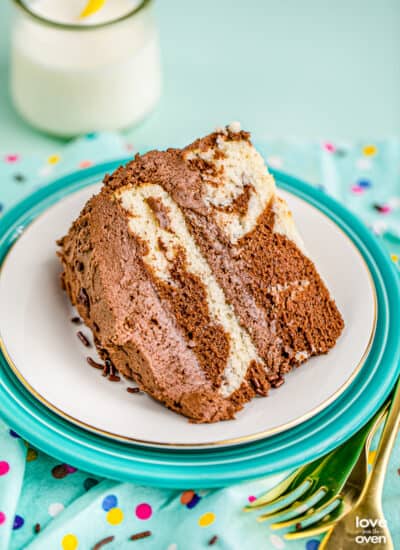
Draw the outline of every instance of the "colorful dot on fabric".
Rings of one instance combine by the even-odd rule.
[[[336,150],[336,148],[333,143],[329,142],[325,142],[324,144],[323,142],[323,150],[324,148],[327,152],[334,153]]]
[[[93,162],[89,160],[82,160],[79,164],[79,168],[86,169],[84,168],[88,168],[93,165]]]
[[[367,189],[372,187],[372,183],[370,180],[366,179],[361,179],[357,181],[357,185],[362,188]]]
[[[198,523],[200,527],[207,527],[215,522],[215,514],[211,512],[208,512],[204,514],[199,518]]]
[[[152,507],[147,503],[141,503],[136,507],[135,512],[137,518],[141,520],[148,520],[152,515]]]
[[[14,519],[13,526],[13,530],[17,530],[21,528],[24,524],[24,518],[23,518],[17,514]]]
[[[39,175],[43,177],[45,177],[51,174],[52,172],[52,166],[43,166],[39,171]]]
[[[13,179],[19,183],[23,183],[26,179],[26,178],[23,174],[19,173],[17,173],[13,175]]]
[[[366,156],[372,156],[376,155],[377,151],[377,147],[375,145],[371,145],[371,144],[363,147],[363,154]]]
[[[56,516],[64,510],[64,506],[62,503],[56,502],[55,503],[51,503],[48,508],[48,512],[51,517],[55,517]]]
[[[10,436],[14,438],[20,438],[20,437],[14,430],[10,429],[9,432]]]
[[[113,508],[117,507],[118,503],[118,499],[115,495],[111,494],[112,495],[108,495],[103,499],[102,503],[102,507],[104,511],[108,511],[112,509]]]
[[[285,546],[285,544],[282,538],[275,534],[272,534],[270,537],[270,541],[273,547],[277,549],[283,549]]]
[[[373,207],[376,210],[380,213],[383,214],[387,214],[391,212],[392,211],[391,207],[387,204],[381,204],[383,205],[378,204],[374,204]]]
[[[85,490],[87,491],[91,489],[92,487],[96,486],[99,482],[99,481],[93,478],[86,478],[83,484]]]
[[[117,525],[123,521],[124,515],[121,509],[119,508],[111,508],[113,509],[109,510],[106,516],[107,521],[112,525]]]
[[[10,468],[10,466],[8,462],[6,461],[0,461],[0,476],[5,475],[9,472]]]
[[[56,154],[49,156],[47,160],[48,164],[49,164],[53,165],[58,163],[59,162],[61,158],[60,155]]]
[[[192,509],[200,502],[201,498],[198,494],[195,494],[189,503],[186,505],[188,509]]]
[[[65,467],[66,465],[67,473],[70,474],[75,473],[77,470],[78,469],[70,465],[66,464]]]
[[[318,549],[320,545],[320,541],[316,539],[311,539],[306,542],[306,550],[318,550]]]
[[[5,513],[0,511],[0,525],[4,524],[6,520],[6,516]]]
[[[37,459],[38,455],[38,453],[35,449],[31,448],[29,448],[27,452],[26,460],[27,462],[31,462]]]
[[[356,167],[360,170],[370,170],[372,166],[372,163],[370,158],[360,157],[356,162]]]
[[[68,534],[63,537],[61,544],[63,550],[76,550],[78,547],[78,541],[77,537],[73,534]]]
[[[96,132],[91,132],[85,135],[86,139],[91,140],[96,139],[98,135]]]
[[[4,159],[6,163],[14,163],[18,162],[19,158],[19,155],[15,154],[9,154],[5,156]]]
[[[183,492],[180,497],[180,502],[185,505],[189,503],[192,499],[194,497],[195,493],[193,490],[187,490]]]
[[[68,472],[66,464],[62,464],[55,466],[52,470],[52,476],[57,479],[61,479],[65,478],[68,474]]]
[[[248,496],[248,502],[250,502],[251,503],[256,501],[257,499],[258,498],[253,495],[249,495],[251,496]]]
[[[392,262],[397,263],[399,262],[399,256],[396,254],[391,254],[391,257],[390,255]]]
[[[358,185],[353,185],[351,188],[352,193],[357,194],[359,195],[364,193],[365,192],[365,188],[361,187]]]

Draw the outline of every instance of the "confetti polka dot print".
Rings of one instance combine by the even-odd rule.
[[[108,523],[112,525],[116,525],[120,524],[123,520],[124,519],[124,515],[121,509],[119,508],[112,508],[107,514],[106,518]]]
[[[148,520],[152,515],[152,510],[151,506],[147,503],[141,503],[136,507],[135,512],[137,518],[141,520]]]
[[[198,523],[200,527],[207,527],[215,522],[215,514],[211,512],[208,512],[204,514],[199,518]]]
[[[0,476],[4,476],[5,475],[9,472],[10,468],[10,466],[8,462],[6,461],[0,461]]]
[[[62,550],[75,550],[77,549],[79,545],[78,538],[73,534],[68,534],[63,537],[61,544]]]

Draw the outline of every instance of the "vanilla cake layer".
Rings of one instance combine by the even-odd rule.
[[[122,374],[134,378],[145,391],[171,408],[198,422],[210,422],[229,418],[256,394],[266,395],[270,387],[282,385],[284,374],[311,356],[329,351],[344,328],[341,316],[306,252],[286,203],[276,195],[275,184],[261,157],[251,144],[248,133],[242,131],[234,124],[197,141],[183,150],[152,151],[106,177],[101,193],[91,199],[67,236],[60,241],[60,256],[64,266],[63,283],[72,302],[93,332],[101,354],[109,359]]]
[[[146,243],[146,251],[142,257],[155,279],[171,287],[171,294],[176,303],[176,296],[181,293],[182,283],[177,282],[173,272],[177,259],[181,257],[185,265],[185,276],[196,282],[196,291],[204,297],[203,308],[207,310],[207,321],[193,329],[191,340],[196,342],[196,332],[207,330],[222,330],[229,348],[223,370],[216,381],[220,388],[221,395],[227,397],[240,387],[248,369],[253,361],[262,362],[246,330],[239,324],[231,305],[227,303],[222,289],[218,284],[207,262],[201,253],[187,227],[183,213],[167,192],[161,186],[154,184],[145,184],[139,187],[124,188],[116,192],[115,197],[121,201],[122,206],[129,214],[128,222],[130,231]],[[207,371],[209,358],[207,356],[203,362],[204,370]],[[162,212],[163,219],[160,224],[159,212]]]

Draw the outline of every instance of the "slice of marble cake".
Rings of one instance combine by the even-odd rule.
[[[59,241],[59,253],[63,266],[62,283],[72,303],[92,332],[101,355],[111,361],[120,373],[135,380],[142,389],[168,407],[198,422],[212,422],[230,418],[257,394],[265,397],[270,389],[282,385],[284,374],[311,356],[326,353],[333,347],[343,328],[342,317],[314,265],[305,252],[286,202],[277,196],[275,184],[260,155],[251,144],[249,134],[234,123],[199,140],[181,150],[151,151],[106,176],[101,192],[89,200],[67,235]]]

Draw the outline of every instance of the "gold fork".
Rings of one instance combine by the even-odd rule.
[[[360,545],[364,548],[370,548],[376,550],[395,550],[384,516],[382,508],[382,493],[385,475],[390,455],[395,442],[400,423],[400,378],[397,383],[390,408],[376,452],[374,464],[359,498],[355,501],[351,511],[342,518],[330,529],[320,545],[320,550],[351,550]]]
[[[327,455],[297,470],[279,484],[244,509],[248,511],[268,507],[270,511],[258,517],[258,521],[272,520],[285,515],[287,520],[270,525],[272,529],[286,528],[295,526],[297,530],[284,534],[285,538],[292,539],[319,534],[328,530],[334,523],[339,518],[349,511],[352,502],[359,497],[367,477],[367,460],[371,441],[374,434],[385,416],[387,408],[387,403],[375,416],[371,421],[348,441]]]

